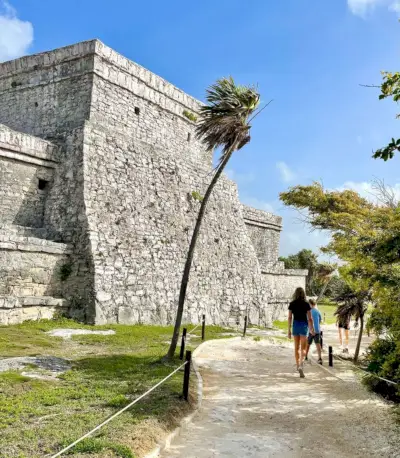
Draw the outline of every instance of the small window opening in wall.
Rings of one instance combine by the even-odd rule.
[[[187,137],[187,141],[190,142],[191,140],[191,133],[188,133]]]
[[[48,181],[41,179],[39,179],[38,182],[38,189],[41,190],[46,190],[48,185]]]
[[[135,109],[134,110],[136,115],[139,115],[140,113],[140,108],[139,107],[135,107]]]

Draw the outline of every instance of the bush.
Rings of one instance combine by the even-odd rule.
[[[400,342],[396,340],[392,335],[387,338],[378,339],[369,347],[366,358],[367,366],[367,371],[394,382],[400,384]],[[400,403],[400,385],[392,385],[371,375],[367,375],[364,380],[366,385],[375,392],[380,394],[387,399]]]
[[[198,118],[197,117],[195,114],[187,110],[184,110],[183,113],[184,116],[188,119],[193,122],[196,122]]]
[[[66,281],[71,274],[73,269],[72,265],[71,263],[67,263],[63,265],[60,268],[59,274],[61,282],[62,281]]]

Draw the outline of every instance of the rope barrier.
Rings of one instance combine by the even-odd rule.
[[[115,418],[127,410],[154,390],[170,378],[183,367],[187,364],[187,360],[177,368],[166,377],[151,388],[146,392],[137,398],[129,404],[114,414],[103,422],[81,437],[54,455],[51,456],[51,458],[56,458],[60,456],[64,453],[72,448],[80,442],[91,435],[98,430]]]
[[[202,323],[200,323],[196,325],[193,329],[189,331],[188,335],[190,335],[200,326],[201,326]]]
[[[398,383],[382,377],[374,373],[361,368],[353,364],[352,368],[353,367],[358,370],[365,373],[366,374],[375,377],[384,381],[390,384],[397,385],[398,385]],[[346,363],[350,362],[339,355],[334,354],[335,357]]]

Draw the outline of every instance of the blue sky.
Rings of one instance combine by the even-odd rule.
[[[13,0],[8,3],[0,0],[0,61],[59,47],[92,38],[98,38],[121,53],[163,77],[197,98],[203,99],[205,88],[217,78],[230,75],[243,84],[258,83],[264,103],[273,98],[273,103],[256,119],[252,132],[252,143],[236,155],[229,166],[228,174],[238,182],[241,200],[245,203],[280,214],[285,219],[281,245],[282,254],[292,253],[304,247],[315,248],[326,242],[326,236],[317,232],[311,233],[297,221],[296,213],[283,207],[277,195],[292,185],[321,179],[327,188],[351,187],[367,195],[371,189],[370,181],[376,176],[395,186],[400,196],[400,158],[387,163],[371,159],[372,150],[384,145],[392,136],[396,136],[400,121],[395,121],[396,105],[389,101],[378,101],[378,90],[363,87],[359,84],[380,84],[380,70],[399,70],[400,37],[400,0],[282,0],[273,2],[262,0],[203,0],[199,2],[150,0],[146,1],[122,0],[107,1],[99,0]]]

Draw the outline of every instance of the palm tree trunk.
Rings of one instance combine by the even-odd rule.
[[[323,286],[319,294],[316,302],[318,303],[323,297],[328,286],[331,280],[331,278],[328,278],[328,279]]]
[[[217,169],[212,180],[209,185],[202,201],[192,236],[183,273],[180,290],[178,306],[174,330],[170,346],[167,355],[167,359],[171,360],[174,356],[177,345],[178,344],[179,334],[183,314],[187,288],[188,285],[193,258],[195,248],[199,234],[200,229],[204,216],[207,204],[213,189],[232,154],[235,149],[235,144],[224,156],[224,158]]]
[[[360,327],[358,337],[357,345],[355,350],[354,359],[354,363],[357,363],[358,361],[358,360],[360,349],[362,338],[364,326],[364,316],[362,313],[360,316]]]

